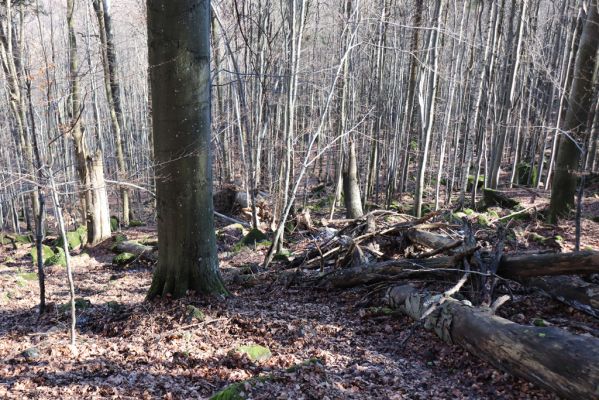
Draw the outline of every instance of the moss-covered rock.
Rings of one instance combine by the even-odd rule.
[[[129,227],[137,227],[144,226],[145,224],[145,223],[139,220],[131,220],[129,224]]]
[[[68,247],[70,250],[74,250],[80,247],[87,242],[87,229],[83,226],[79,226],[75,231],[71,231],[66,233],[67,243],[68,241]],[[61,236],[60,235],[56,242],[56,247],[64,247],[64,244]]]
[[[134,261],[136,258],[135,254],[125,252],[117,255],[113,258],[112,263],[118,266],[125,266],[129,264]]]
[[[266,382],[274,378],[273,374],[254,377],[242,382],[237,382],[230,385],[219,391],[209,398],[211,400],[242,400],[247,397],[244,391],[249,387],[255,386],[256,384]],[[314,364],[321,363],[321,360],[317,358],[310,358],[310,359],[290,367],[285,370],[286,372],[291,373],[296,372],[302,368],[307,367]]]
[[[194,320],[200,322],[204,321],[206,317],[203,311],[200,309],[192,305],[187,305],[186,309],[187,319],[190,322]]]
[[[59,265],[63,267],[66,267],[66,256],[63,248],[59,247],[57,247],[54,252],[53,255],[46,260],[45,263],[46,266],[55,265]]]
[[[33,237],[30,235],[24,235],[18,234],[14,236],[15,242],[23,244],[33,243]]]
[[[272,357],[272,353],[268,347],[261,346],[261,345],[252,344],[250,345],[245,345],[237,347],[234,351],[247,355],[250,360],[254,362],[258,362],[265,361]]]
[[[53,256],[54,256],[54,252],[51,247],[46,245],[42,244],[42,262],[45,264],[47,260]],[[30,254],[33,260],[33,264],[36,265],[37,263],[37,249],[35,245],[30,251]]]
[[[252,246],[260,244],[265,244],[268,242],[267,237],[264,233],[257,229],[252,229],[237,243],[233,247],[232,251],[238,251],[247,246]]]

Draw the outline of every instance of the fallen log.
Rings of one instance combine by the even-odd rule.
[[[113,251],[117,253],[128,253],[132,254],[141,259],[152,262],[157,262],[158,258],[157,251],[155,247],[145,245],[135,241],[124,241],[119,243],[118,243],[113,247]]]
[[[408,259],[394,260],[370,263],[334,271],[323,278],[322,285],[328,285],[338,288],[346,288],[396,278],[406,278],[444,274],[450,269],[457,268],[458,263],[462,260],[466,253],[462,253],[454,256],[414,260]],[[476,249],[472,249],[467,253],[471,253]]]
[[[499,263],[497,274],[502,277],[517,280],[533,277],[543,276],[589,274],[599,272],[599,252],[587,251],[562,253],[524,254],[504,254]],[[417,230],[411,230],[408,234],[408,238],[414,242],[433,249],[441,248],[453,245],[455,240],[445,236],[435,233]]]
[[[506,193],[488,188],[483,190],[483,202],[485,207],[491,207],[497,205],[506,208],[512,209],[520,205],[519,202],[509,197]]]
[[[525,281],[527,285],[535,287],[548,296],[553,298],[573,308],[599,319],[599,285],[587,282],[579,277],[561,276],[555,277],[548,277],[532,278]]]
[[[252,226],[248,223],[244,221],[234,218],[228,216],[215,211],[214,212],[215,217],[220,218],[228,222],[232,223],[236,223],[241,225],[245,227],[250,227]]]
[[[410,229],[407,233],[407,237],[411,242],[436,250],[442,248],[451,248],[458,245],[463,241],[457,240],[438,234],[418,229]]]
[[[497,273],[501,276],[506,278],[518,280],[531,277],[561,275],[566,275],[589,274],[599,272],[599,252],[587,251],[580,251],[580,252],[513,255],[504,255],[501,259]]]
[[[544,387],[565,398],[572,399],[599,399],[599,339],[591,336],[576,335],[555,327],[537,327],[520,325],[492,314],[489,309],[475,308],[447,296],[437,309],[424,318],[425,328],[432,330],[445,342],[459,345],[472,354],[485,360],[498,368]],[[430,305],[436,302],[441,303],[440,297],[419,293],[412,286],[395,286],[388,291],[386,299],[390,307],[397,308],[418,321],[430,309]]]

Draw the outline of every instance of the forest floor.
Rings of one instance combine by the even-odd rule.
[[[16,251],[7,245],[0,248],[0,398],[18,399],[27,398],[147,398],[184,399],[209,397],[231,384],[259,376],[264,377],[239,386],[245,399],[555,399],[555,395],[496,369],[458,347],[445,344],[433,334],[420,328],[412,330],[413,322],[407,317],[390,312],[370,293],[371,288],[333,291],[312,287],[288,285],[279,278],[283,263],[265,271],[255,267],[263,258],[267,247],[233,249],[236,238],[219,235],[219,250],[221,266],[232,296],[226,299],[190,297],[180,300],[144,301],[151,281],[152,267],[139,262],[123,267],[113,266],[112,239],[97,248],[76,251],[73,260],[77,297],[82,299],[78,313],[76,353],[68,345],[68,290],[65,268],[58,266],[48,267],[46,286],[49,311],[39,319],[37,309],[39,290],[30,255],[31,245],[20,245]],[[515,284],[512,300],[500,309],[500,315],[526,325],[540,319],[580,334],[598,335],[599,321]],[[572,220],[553,228],[534,221],[524,224],[522,238],[512,243],[512,250],[539,249],[539,243],[530,234],[561,235],[564,250],[571,250],[574,232]],[[599,214],[599,198],[590,197],[585,200],[582,247],[599,249],[599,224],[592,220]],[[263,345],[271,351],[262,360],[252,360],[237,350],[244,345]],[[122,231],[130,240],[155,236],[155,228],[148,226]],[[260,279],[239,280],[234,272],[242,268],[254,271]],[[410,334],[404,346],[399,345]]]

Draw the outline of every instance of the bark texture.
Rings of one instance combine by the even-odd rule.
[[[192,291],[205,294],[227,294],[218,267],[213,214],[211,155],[210,147],[211,99],[210,62],[210,0],[148,0],[148,33],[155,163],[159,166],[156,171],[156,183],[158,236],[160,247],[158,264],[148,296],[167,295],[181,297]]]
[[[418,293],[415,289],[409,286],[398,286],[391,289],[386,296],[390,306],[398,309],[419,321],[431,305],[442,303],[424,321],[426,329],[433,330],[443,341],[461,346],[474,355],[484,359],[498,368],[537,384],[569,399],[596,399],[599,395],[599,338],[576,335],[555,327],[539,327],[520,325],[492,314],[489,309],[476,308],[450,298],[445,298]]]

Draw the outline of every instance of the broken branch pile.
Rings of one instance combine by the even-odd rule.
[[[544,294],[595,317],[599,317],[599,286],[578,276],[599,273],[599,253],[590,251],[566,253],[503,254],[506,229],[499,227],[495,245],[477,239],[468,220],[464,218],[462,228],[439,221],[431,222],[436,217],[440,217],[439,211],[417,220],[398,214],[387,214],[379,212],[352,221],[329,237],[321,244],[317,243],[292,261],[291,266],[306,270],[319,266],[318,285],[326,287],[346,288],[366,284],[381,283],[389,288],[384,299],[390,307],[398,309],[424,324],[446,342],[462,346],[471,353],[508,372],[536,383],[568,399],[599,398],[599,339],[592,336],[575,335],[563,329],[521,325],[494,315],[496,309],[510,298],[504,294],[493,301],[496,284],[510,280],[537,287]],[[405,279],[434,280],[440,277],[459,281],[453,288],[440,295],[421,293],[411,286],[395,283]],[[452,297],[470,282],[470,290],[463,293],[460,301]],[[392,251],[379,251],[384,247]],[[433,232],[442,229],[443,233]]]

